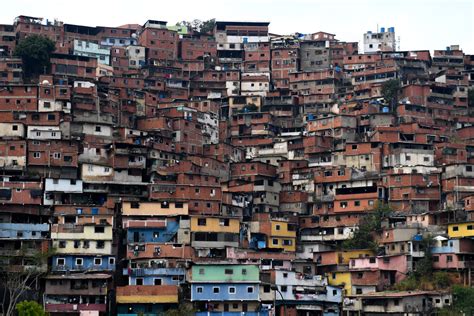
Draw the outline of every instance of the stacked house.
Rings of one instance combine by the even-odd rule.
[[[454,45],[437,51],[396,51],[393,30],[364,34],[366,52],[361,53],[356,42],[338,40],[332,33],[277,35],[269,32],[269,23],[218,21],[207,34],[183,27],[170,27],[165,21],[149,20],[143,25],[128,24],[120,27],[88,27],[21,15],[10,25],[0,25],[0,257],[2,278],[25,277],[32,285],[20,297],[38,300],[51,315],[152,315],[189,306],[199,316],[335,315],[428,314],[453,303],[449,289],[395,290],[431,257],[430,270],[446,273],[454,283],[472,287],[474,247],[474,109],[467,92],[474,87],[473,58]],[[50,59],[51,67],[37,77],[24,80],[26,67],[12,52],[17,43],[35,34],[48,37],[57,45]],[[378,225],[361,244],[357,237],[375,217]],[[396,83],[395,98],[389,99],[384,93],[387,83]],[[3,281],[1,291],[12,291],[11,284]]]

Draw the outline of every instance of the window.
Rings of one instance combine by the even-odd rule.
[[[233,269],[225,269],[225,274],[228,275],[232,275],[233,273]]]
[[[105,242],[103,241],[97,241],[96,246],[97,249],[103,249],[105,246]]]
[[[94,265],[98,265],[98,266],[102,265],[102,259],[100,258],[94,258]]]
[[[160,278],[155,278],[154,281],[154,285],[162,285],[162,279]]]
[[[247,293],[254,293],[254,287],[252,286],[248,286],[247,289]]]
[[[281,286],[280,289],[281,292],[287,292],[287,286]]]
[[[109,265],[114,265],[115,263],[115,258],[111,257],[110,259],[109,257]]]
[[[246,269],[242,269],[242,275],[247,275],[247,270]]]
[[[362,289],[360,288],[356,288],[356,294],[362,294]]]
[[[83,259],[81,258],[76,258],[75,262],[77,266],[82,266],[83,264]]]
[[[286,246],[291,246],[292,244],[292,240],[288,239],[284,239],[283,241],[283,245]]]
[[[143,285],[143,278],[136,278],[135,283],[135,285]]]
[[[220,293],[220,288],[218,287],[213,287],[213,293],[216,294]]]
[[[18,125],[12,125],[12,129],[13,131],[17,131],[18,129]]]
[[[360,205],[360,201],[355,201],[354,204],[354,206],[359,207]]]
[[[453,231],[459,231],[459,227],[457,226],[453,226]]]
[[[439,256],[433,256],[433,262],[439,262]]]
[[[205,269],[201,268],[199,270],[199,274],[202,275],[206,274],[205,273]]]
[[[95,128],[95,132],[101,132],[101,126],[96,126]]]
[[[33,154],[33,158],[40,158],[41,157],[41,153],[39,152],[34,152]]]
[[[198,221],[198,226],[206,226],[206,219],[204,218],[199,218]]]
[[[452,262],[453,260],[453,259],[452,255],[448,255],[446,258],[447,263],[448,262]]]
[[[203,287],[197,287],[196,290],[197,293],[203,293]]]
[[[229,287],[229,291],[228,289],[229,294],[235,294],[236,292],[236,288],[234,287]]]
[[[473,230],[473,225],[468,225],[467,228],[467,230]]]
[[[466,171],[468,172],[472,172],[473,169],[472,166],[466,166]]]
[[[94,229],[95,233],[104,233],[105,231],[105,227],[101,226],[96,226]]]
[[[275,229],[278,230],[280,230],[281,226],[280,228],[280,225],[275,225]]]
[[[57,260],[56,264],[59,266],[65,265],[65,259],[63,258],[57,258]]]
[[[272,244],[274,245],[278,245],[278,239],[272,239]]]
[[[67,242],[65,241],[59,241],[59,248],[66,248]]]
[[[229,219],[227,218],[223,219],[219,219],[219,225],[222,226],[229,226]]]

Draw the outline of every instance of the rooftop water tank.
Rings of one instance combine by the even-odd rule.
[[[385,27],[381,27],[380,30],[381,33],[384,33],[385,31]]]

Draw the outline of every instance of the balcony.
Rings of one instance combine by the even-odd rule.
[[[165,228],[167,224],[166,220],[124,220],[124,227],[125,229],[130,228]]]
[[[138,268],[136,269],[123,269],[123,275],[139,276],[158,275],[177,276],[181,275],[185,276],[185,271],[184,269],[176,268]]]
[[[45,303],[46,311],[49,312],[70,312],[91,311],[106,312],[107,308],[107,304],[49,304]]]

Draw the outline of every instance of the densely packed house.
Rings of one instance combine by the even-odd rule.
[[[204,33],[150,19],[143,25],[128,24],[120,27],[89,27],[19,15],[12,25],[0,25],[0,262],[8,275],[36,269],[32,295],[52,315],[153,315],[188,304],[198,316],[353,315],[428,313],[453,303],[449,292],[438,290],[392,291],[411,274],[430,251],[433,270],[448,272],[459,284],[472,285],[474,250],[474,110],[468,106],[468,91],[474,83],[474,56],[464,54],[457,45],[434,51],[398,51],[393,27],[365,33],[363,50],[356,42],[343,42],[330,33],[280,35],[269,33],[269,22],[216,22],[212,31]],[[52,39],[57,47],[50,57],[51,67],[37,81],[24,81],[22,60],[13,54],[17,44],[35,33]],[[372,232],[374,247],[359,248],[352,243],[363,222],[382,208],[390,210],[380,221],[380,231]],[[395,101],[386,99],[386,82],[398,82]]]

